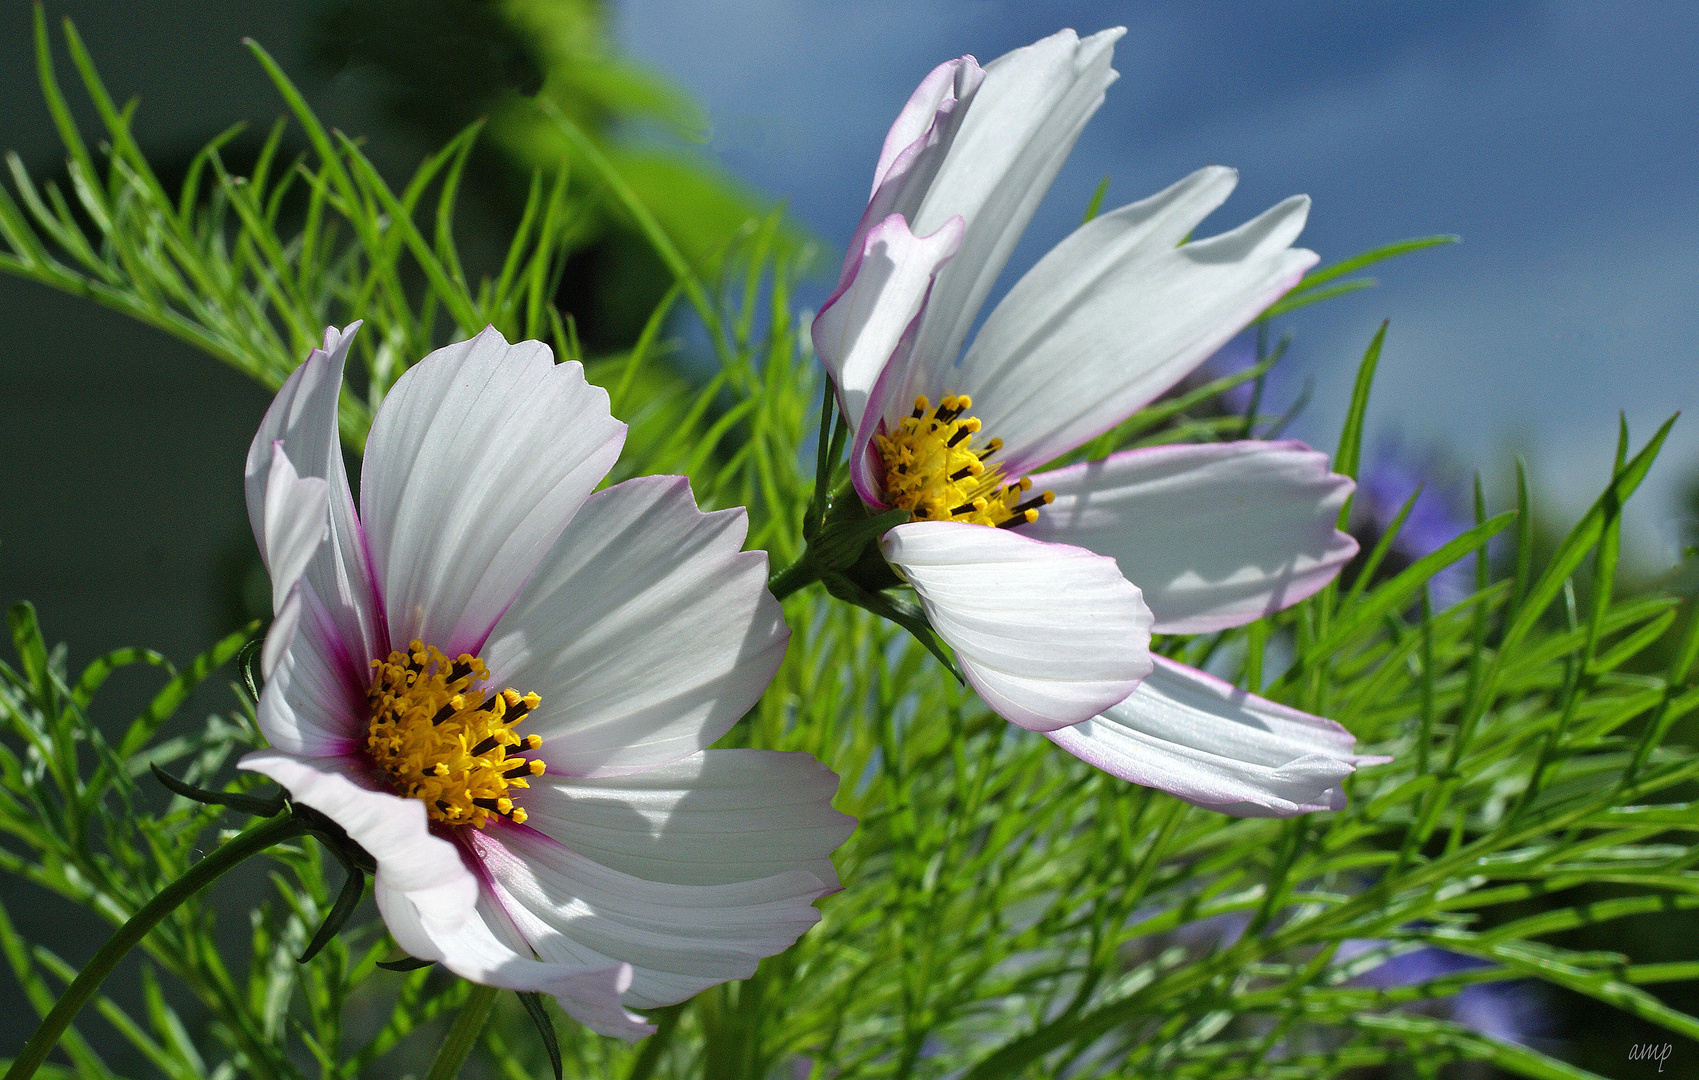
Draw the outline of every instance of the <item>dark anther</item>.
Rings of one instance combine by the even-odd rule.
[[[528,771],[529,763],[527,759],[519,758],[514,760],[510,766],[505,771],[504,776],[509,776],[519,773]]]
[[[499,813],[497,800],[486,798],[473,799],[474,804],[492,812]]]
[[[493,712],[496,707],[496,702],[503,696],[498,693],[493,694],[476,708],[479,711]]]
[[[1024,514],[1017,514],[997,524],[996,528],[1013,528],[1027,523]]]
[[[472,673],[472,665],[468,663],[456,662],[452,667],[446,681],[452,683],[466,677]]]
[[[923,417],[924,413],[924,409],[917,406],[912,410],[911,417],[914,419],[919,419]]]
[[[495,737],[491,736],[482,741],[472,749],[471,754],[473,757],[480,756],[492,749],[497,745],[497,741]]]
[[[1041,495],[1025,501],[1013,508],[1013,514],[1022,515],[1027,509],[1034,509],[1045,505],[1045,498]]]
[[[952,448],[965,440],[972,434],[966,426],[958,429],[948,442],[947,446]]]
[[[950,475],[949,479],[952,481],[958,481],[971,475],[973,471],[972,466],[965,467]]]
[[[433,726],[441,724],[454,715],[457,710],[450,703],[445,705],[432,717],[432,721]]]
[[[974,502],[970,501],[953,508],[951,512],[952,516],[957,516],[974,511],[977,508]]]
[[[514,705],[504,714],[510,724],[516,723],[526,715],[530,710],[530,706],[522,699]]]
[[[992,446],[978,452],[977,456],[982,462],[988,459],[998,451],[999,447]]]

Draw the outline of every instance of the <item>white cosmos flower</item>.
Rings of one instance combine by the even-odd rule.
[[[1072,145],[1113,79],[1114,28],[1082,41],[1069,29],[979,67],[971,56],[944,63],[927,76],[900,114],[882,148],[868,208],[852,239],[839,284],[812,329],[850,424],[853,485],[870,507],[909,509],[916,520],[891,529],[880,542],[884,556],[914,588],[934,628],[955,651],[965,677],[996,711],[1114,774],[1235,814],[1288,814],[1344,805],[1339,782],[1361,761],[1342,727],[1225,687],[1200,672],[1150,656],[1149,633],[1206,632],[1243,624],[1303,599],[1333,579],[1357,546],[1333,525],[1353,483],[1329,472],[1327,457],[1292,441],[1163,446],[1030,476],[1031,472],[1118,424],[1192,370],[1298,281],[1317,256],[1291,246],[1304,224],[1309,199],[1297,195],[1231,231],[1199,241],[1187,237],[1234,189],[1236,172],[1215,166],[1082,226],[1039,261],[995,307],[963,352],[984,300]]]
[[[767,687],[789,640],[779,607],[766,589],[766,555],[741,550],[747,523],[742,510],[699,513],[685,479],[650,476],[591,493],[620,453],[626,427],[609,416],[607,395],[538,341],[509,345],[495,329],[431,354],[396,381],[375,418],[367,444],[357,513],[338,442],[337,399],[354,329],[334,330],[282,387],[252,445],[245,474],[250,518],[273,581],[277,617],[266,643],[259,722],[272,747],[241,760],[340,825],[375,858],[375,900],[398,945],[480,984],[554,994],[565,1010],[599,1032],[636,1039],[651,1029],[626,1008],[674,1004],[715,983],[746,976],[818,920],[812,901],[838,886],[829,856],[854,823],[829,807],[837,778],[805,754],[703,749],[732,726]]]

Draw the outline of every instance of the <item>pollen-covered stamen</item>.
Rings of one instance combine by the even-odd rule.
[[[483,660],[464,653],[451,664],[436,648],[414,640],[407,651],[393,651],[386,660],[372,660],[373,676],[367,696],[371,714],[367,751],[399,795],[423,800],[432,821],[483,828],[493,813],[523,824],[527,812],[512,801],[518,789],[528,788],[527,775],[540,775],[545,767],[541,759],[518,756],[518,751],[534,751],[542,744],[539,735],[518,736],[512,729],[540,703],[539,695],[475,687],[490,677]]]
[[[873,437],[885,466],[886,496],[892,505],[909,510],[917,519],[948,520],[999,527],[1013,527],[1037,520],[1039,507],[1053,500],[1050,491],[1022,501],[1021,496],[1032,487],[1028,479],[1005,485],[1001,468],[985,462],[1003,447],[1002,440],[993,438],[977,448],[973,443],[982,426],[977,418],[963,415],[973,404],[967,395],[946,395],[934,410],[925,396],[916,398],[911,416],[900,421],[895,431]]]

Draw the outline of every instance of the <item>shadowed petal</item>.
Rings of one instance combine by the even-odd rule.
[[[527,944],[546,962],[592,966],[620,959],[633,965],[634,979],[624,1001],[639,1009],[676,1003],[714,984],[752,975],[759,960],[783,950],[820,918],[811,903],[829,889],[810,872],[794,870],[750,881],[709,885],[682,885],[646,880],[605,867],[528,826],[503,824],[464,836],[484,871],[494,902]]]
[[[346,675],[351,662],[342,652],[342,642],[334,622],[306,579],[296,584],[268,634],[263,657],[265,684],[256,707],[256,719],[269,744],[285,752],[317,758],[352,753],[363,746],[368,716],[364,684],[353,684]],[[274,638],[281,644],[273,656]]]
[[[422,639],[451,656],[480,650],[488,634],[584,500],[617,458],[626,428],[609,415],[607,392],[587,384],[578,362],[555,365],[549,347],[534,340],[511,345],[492,327],[472,339],[436,350],[398,379],[376,416],[369,436],[362,480],[362,512],[374,576],[381,588],[387,619],[387,648],[404,648],[411,639]]]
[[[1150,670],[1149,639],[1151,616],[1136,587],[1121,574],[1113,560],[1076,547],[1039,542],[1006,530],[949,522],[914,522],[891,529],[881,541],[881,550],[913,586],[933,627],[954,651],[968,681],[995,712],[1020,726],[1042,731],[1078,723],[1126,697]]]
[[[553,771],[582,776],[631,771],[686,757],[717,739],[755,703],[777,670],[790,635],[779,606],[766,589],[766,553],[741,551],[748,521],[742,508],[703,514],[682,477],[649,477],[624,482],[589,497],[490,638],[484,655],[496,684],[540,694],[542,703],[525,721],[525,730],[545,739],[537,754]]]
[[[1036,539],[1077,545],[1116,559],[1123,573],[1140,587],[1159,633],[1206,633],[1246,623],[1305,599],[1332,580],[1357,551],[1357,541],[1334,526],[1353,485],[1349,478],[1329,472],[1329,457],[1296,442],[1246,442],[1167,446],[1129,451],[1032,477],[1035,490],[1054,490],[1057,499],[1019,532]]]
[[[294,638],[302,612],[301,577],[329,534],[328,484],[320,478],[300,478],[278,441],[274,445],[263,502],[263,532],[265,540],[261,553],[271,578],[274,616],[261,653],[261,673],[267,679]]]
[[[265,498],[276,447],[280,447],[301,477],[322,479],[328,484],[329,540],[309,562],[302,575],[322,602],[340,645],[334,651],[353,665],[343,676],[363,682],[366,676],[365,664],[378,637],[379,610],[362,546],[361,532],[343,462],[338,425],[338,402],[347,355],[360,324],[355,321],[342,332],[333,327],[326,329],[323,348],[312,350],[305,362],[286,380],[270,406],[250,446],[245,469],[245,491],[249,518],[263,559],[275,570],[268,548]]]
[[[634,774],[592,779],[545,776],[532,778],[523,799],[529,825],[601,865],[651,881],[691,885],[723,884],[753,880],[792,870],[806,870],[834,890],[839,884],[829,854],[849,836],[855,821],[831,808],[839,778],[809,755],[747,749],[706,750],[681,760]]]
[[[323,478],[299,476],[279,441],[274,443],[263,499],[263,544],[260,552],[272,580],[274,615],[329,535],[328,484]]]
[[[1045,733],[1055,744],[1094,766],[1123,779],[1160,789],[1195,805],[1239,816],[1282,817],[1345,806],[1342,781],[1360,765],[1377,764],[1390,759],[1356,755],[1354,737],[1338,724],[1266,700],[1184,665],[1156,656],[1155,669],[1127,699],[1085,723]]]
[[[455,924],[435,923],[396,895],[375,889],[375,898],[393,937],[415,957],[437,960],[456,974],[477,983],[520,992],[540,992],[554,997],[564,1012],[598,1033],[634,1042],[656,1031],[653,1025],[625,1009],[620,1000],[631,987],[634,973],[632,966],[598,957],[591,963],[539,960],[510,927],[510,921],[497,904],[488,871],[468,846],[462,849],[471,869],[480,876],[481,892],[473,915]],[[409,946],[402,939],[422,943],[422,949]]]

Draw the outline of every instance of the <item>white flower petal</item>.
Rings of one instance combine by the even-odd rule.
[[[871,436],[869,401],[888,366],[903,364],[913,340],[911,330],[939,268],[951,258],[960,243],[963,227],[960,219],[949,219],[929,236],[915,237],[902,217],[891,214],[868,233],[853,266],[846,266],[845,282],[823,308],[811,327],[816,351],[831,376],[844,417],[856,432],[852,445],[859,450]]]
[[[587,384],[578,362],[555,365],[547,345],[532,341],[510,345],[492,326],[474,338],[435,351],[397,380],[376,416],[368,440],[362,479],[362,513],[372,566],[384,603],[390,649],[419,638],[448,654],[475,653],[577,509],[618,457],[626,427],[609,416],[607,392]]]
[[[1127,699],[1085,723],[1045,733],[1055,744],[1094,766],[1123,779],[1162,790],[1195,805],[1238,816],[1281,817],[1345,806],[1341,781],[1359,766],[1390,760],[1354,754],[1354,736],[1336,723],[1265,700],[1189,667],[1156,656],[1156,668]]]
[[[248,511],[255,538],[269,568],[275,565],[268,553],[265,498],[277,442],[300,476],[326,480],[330,522],[330,538],[308,565],[303,575],[324,605],[341,647],[337,653],[351,666],[348,676],[363,680],[378,637],[378,607],[363,551],[360,527],[343,462],[336,409],[347,355],[360,324],[356,321],[343,331],[327,327],[323,349],[315,349],[279,390],[251,444],[246,462],[245,488]]]
[[[263,536],[262,558],[272,580],[274,615],[280,612],[295,586],[329,534],[329,486],[326,480],[316,477],[300,478],[278,439],[274,444],[263,497]]]
[[[892,528],[881,540],[881,550],[913,586],[934,629],[954,649],[965,678],[996,713],[1023,727],[1043,731],[1078,723],[1126,697],[1150,670],[1149,639],[1151,616],[1136,587],[1119,572],[1114,560],[1076,547],[1040,542],[1007,530],[949,522],[913,522]]]
[[[1013,475],[1036,468],[1122,421],[1201,363],[1293,285],[1316,260],[1314,252],[1291,248],[1308,214],[1308,197],[1291,198],[1229,233],[1175,246],[1233,188],[1234,173],[1213,167],[1196,173],[1156,196],[1092,220],[1048,253],[994,310],[962,363],[952,392],[971,394],[985,430],[1005,440],[1004,466]]]
[[[263,679],[269,680],[273,672],[295,639],[303,609],[302,591],[305,587],[304,583],[292,588],[280,603],[274,601],[274,617],[267,631],[261,651],[261,670]]]
[[[291,754],[318,758],[357,752],[363,746],[367,713],[364,683],[352,680],[336,625],[307,580],[299,580],[267,636],[262,656],[265,684],[255,711],[261,731],[272,746]]]
[[[1356,540],[1335,528],[1339,512],[1354,486],[1349,478],[1329,472],[1329,457],[1296,442],[1246,442],[1165,446],[1131,451],[1032,477],[1035,490],[1054,490],[1057,499],[1019,533],[1041,540],[1077,545],[1115,558],[1123,573],[1140,587],[1159,633],[1203,633],[1240,625],[1304,599],[1332,580],[1357,551]]]
[[[531,826],[601,865],[651,881],[685,885],[725,884],[753,880],[792,870],[806,870],[832,890],[839,885],[829,854],[849,836],[855,821],[831,808],[839,778],[807,754],[745,749],[705,750],[678,761],[634,774],[591,779],[546,775],[532,779],[522,799]]]
[[[894,213],[912,221],[948,153],[966,114],[968,105],[985,75],[971,55],[939,65],[922,81],[888,133],[876,171],[870,199],[846,248],[845,260],[833,299],[846,287],[860,261],[868,232]]]
[[[952,216],[963,216],[968,226],[959,257],[940,274],[923,318],[915,354],[932,376],[920,393],[958,392],[940,384],[958,354],[986,296],[1083,127],[1117,76],[1110,67],[1114,43],[1126,31],[1117,27],[1081,40],[1068,29],[990,62],[941,163],[910,220],[916,234],[930,234]]]
[[[244,755],[237,767],[266,775],[289,791],[292,800],[321,812],[337,824],[375,860],[374,888],[381,894],[389,893],[391,906],[410,911],[425,924],[455,928],[473,917],[479,885],[454,844],[430,832],[424,803],[370,788],[354,757],[307,758],[268,749]],[[422,959],[437,959],[431,940],[415,932],[414,923],[405,921],[399,927],[385,916],[398,945]]]
[[[631,963],[636,973],[625,1002],[639,1009],[676,1003],[711,985],[752,975],[759,960],[783,950],[819,919],[811,902],[830,890],[815,875],[799,869],[751,881],[710,885],[682,885],[650,881],[607,868],[530,827],[501,824],[466,834],[497,904],[530,946],[547,962],[589,965],[615,960]]]
[[[621,997],[632,987],[633,967],[599,957],[592,963],[542,961],[535,958],[494,900],[495,890],[486,876],[474,915],[454,925],[444,925],[425,919],[402,897],[374,889],[377,903],[396,941],[422,939],[427,952],[409,950],[413,955],[437,960],[456,974],[477,983],[520,992],[549,993],[570,1016],[601,1034],[633,1041],[655,1032],[653,1025],[622,1007]],[[481,873],[484,869],[468,847],[467,856]]]
[[[930,172],[916,172],[917,157],[931,146],[947,152],[966,107],[983,79],[983,71],[971,55],[941,63],[923,79],[887,133],[875,171],[869,200],[875,200],[881,188],[893,182],[913,184],[930,182]],[[931,172],[935,172],[940,160],[932,163]]]
[[[629,771],[689,756],[718,738],[750,708],[769,684],[790,636],[780,608],[766,588],[766,553],[741,551],[748,521],[742,508],[705,514],[697,510],[687,482],[681,477],[648,477],[625,482],[590,496],[498,626],[483,653],[495,684],[541,695],[541,705],[527,717],[524,730],[545,739],[537,754],[552,770],[578,776]]]

